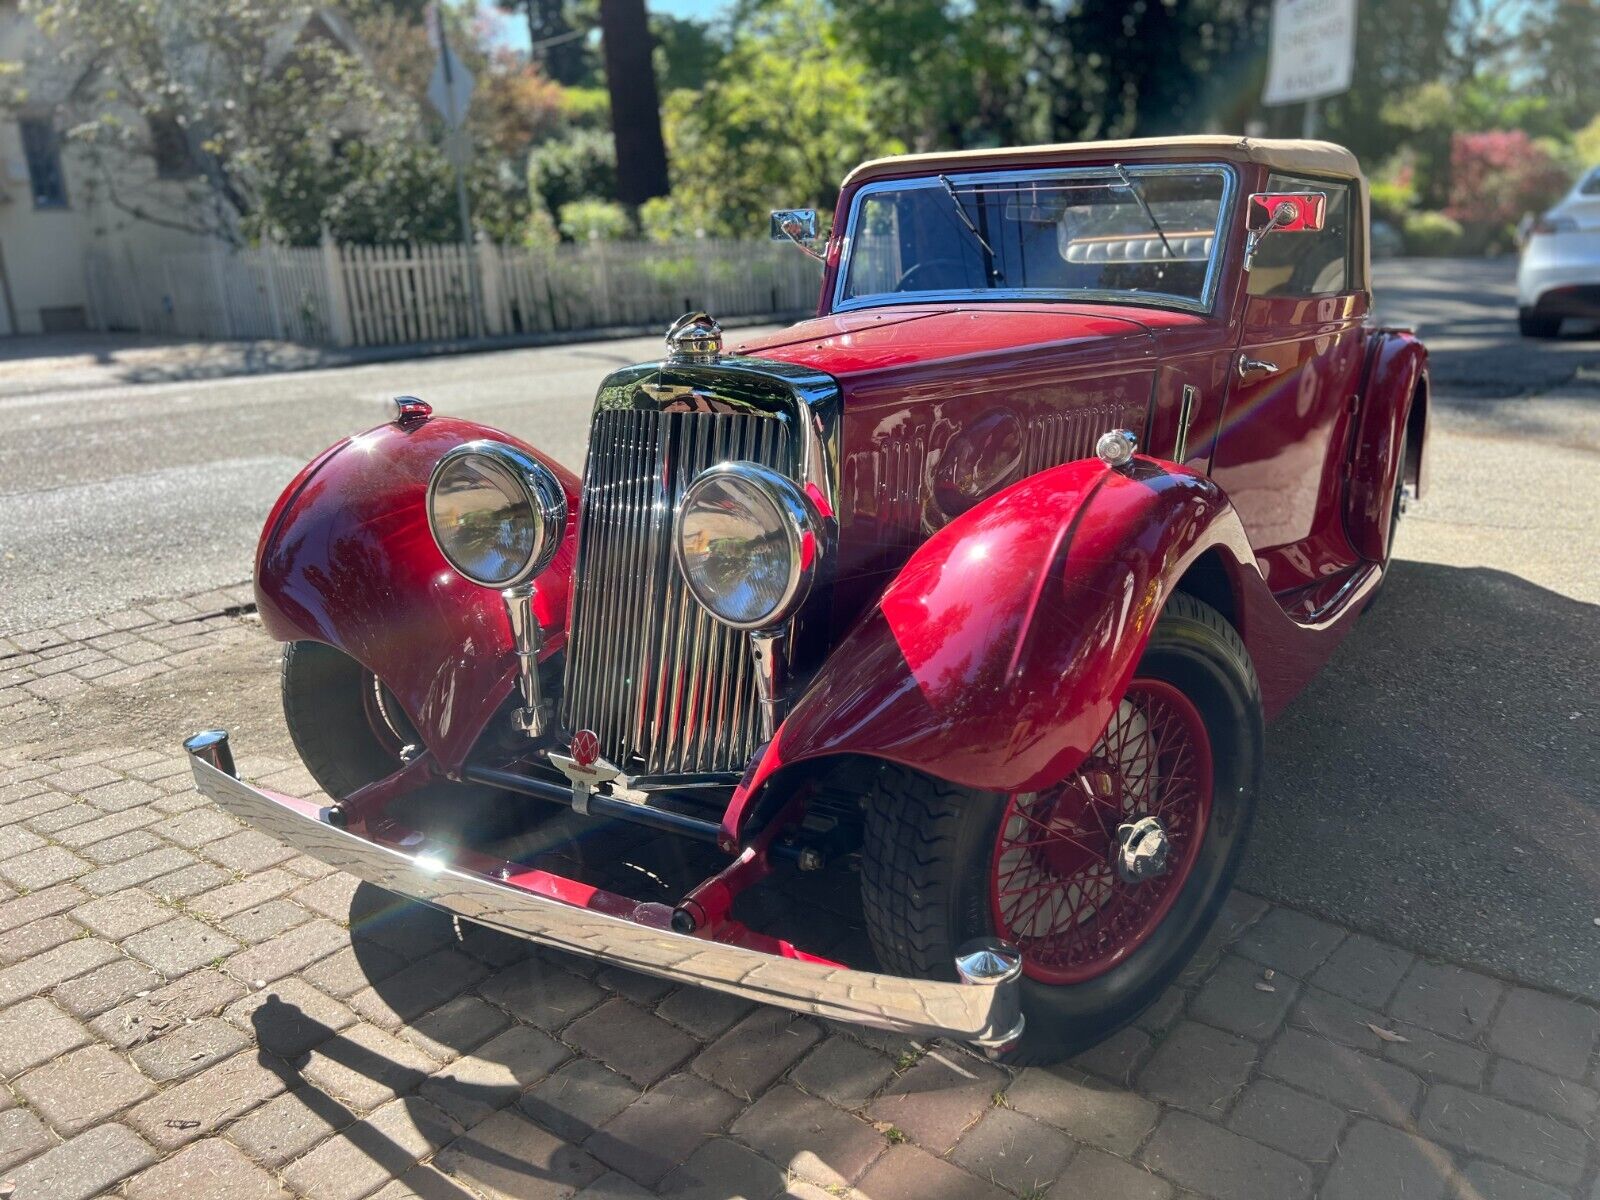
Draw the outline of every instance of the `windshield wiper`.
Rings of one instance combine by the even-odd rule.
[[[1136,183],[1120,163],[1116,163],[1114,169],[1122,183],[1133,195],[1150,224],[1159,237],[1168,258],[1175,259],[1176,257],[1160,224]]]
[[[952,182],[945,174],[938,174],[937,178],[950,198],[957,214],[961,222],[988,255],[988,274],[992,280],[1001,278],[1001,274],[996,265],[994,251],[967,213]]]

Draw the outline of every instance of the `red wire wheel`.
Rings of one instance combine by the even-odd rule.
[[[1001,819],[990,871],[990,904],[996,932],[1019,947],[1026,976],[1051,985],[1078,984],[1102,975],[1128,958],[1158,927],[1182,891],[1203,842],[1211,810],[1213,769],[1210,741],[1201,712],[1180,688],[1157,678],[1135,678],[1101,738],[1077,772],[1052,790],[1013,796]],[[1136,881],[1119,869],[1120,828],[1149,818],[1158,821],[1166,843],[1165,869]]]

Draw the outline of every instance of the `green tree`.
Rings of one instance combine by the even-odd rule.
[[[422,98],[435,60],[413,4],[396,0],[351,5],[358,14],[350,26],[321,6],[285,0],[27,0],[27,9],[47,39],[42,60],[25,67],[11,93],[12,106],[47,104],[61,115],[69,137],[88,159],[97,191],[112,207],[135,218],[240,243],[268,236],[303,243],[315,241],[325,223],[338,237],[354,240],[453,240],[460,237],[452,169],[437,145],[443,125]],[[529,205],[522,160],[530,143],[561,123],[559,90],[524,65],[496,59],[478,48],[457,14],[455,42],[480,82],[468,127],[475,148],[469,178],[475,224],[495,237],[521,237]],[[188,171],[170,169],[177,150],[186,156]]]
[[[1506,75],[1489,71],[1454,83],[1437,79],[1391,96],[1379,109],[1380,126],[1389,132],[1379,145],[1403,144],[1416,170],[1415,185],[1419,204],[1426,209],[1441,208],[1450,202],[1454,174],[1453,147],[1457,134],[1516,129],[1534,138],[1557,139],[1567,136],[1561,121],[1547,97],[1515,88]]]
[[[1034,85],[1035,48],[1046,33],[1043,6],[1034,0],[974,0],[969,4],[953,4],[945,0],[841,0],[832,7],[840,36],[880,82],[880,119],[909,145],[919,149],[992,145],[1038,140],[1045,135],[1043,98]]]
[[[554,220],[559,222],[561,209],[579,200],[613,201],[616,196],[616,157],[613,139],[608,133],[592,130],[575,130],[563,138],[547,141],[536,147],[529,159],[527,183],[530,192]]]
[[[94,170],[95,185],[112,207],[146,221],[239,241],[274,225],[273,200],[285,194],[279,177],[311,155],[332,159],[343,136],[372,137],[386,122],[381,90],[341,37],[342,24],[321,9],[289,0],[30,0],[24,6],[47,39],[42,60],[26,65],[12,89],[11,105],[44,104],[54,109]],[[171,174],[190,174],[185,204],[173,205]],[[144,171],[121,169],[142,159]]]
[[[591,85],[596,77],[594,61],[586,40],[592,22],[568,12],[569,6],[564,0],[497,0],[498,7],[509,13],[520,14],[526,22],[530,43],[529,62],[541,66],[543,73],[556,82],[568,86]]]
[[[1546,98],[1568,130],[1577,130],[1600,114],[1600,7],[1591,0],[1540,0],[1524,20],[1520,45],[1532,85],[1528,90]]]
[[[1395,98],[1438,80],[1449,90],[1472,70],[1457,56],[1472,39],[1473,31],[1486,28],[1460,0],[1364,0],[1358,5],[1356,54],[1350,91],[1320,102],[1321,135],[1349,147],[1363,161],[1377,162],[1390,156],[1406,134],[1406,127],[1391,120]],[[1301,114],[1298,106],[1289,106],[1278,113],[1278,133],[1297,133]],[[1449,140],[1446,133],[1441,144],[1428,147],[1428,158],[1448,162]],[[1442,191],[1433,201],[1442,202]]]
[[[650,16],[650,28],[655,43],[656,73],[663,94],[680,89],[698,90],[717,74],[726,50],[725,44],[706,22],[653,12]]]
[[[1575,166],[1580,169],[1600,165],[1600,113],[1597,113],[1585,126],[1574,134],[1572,143]]]
[[[804,203],[831,210],[843,175],[864,158],[905,151],[905,142],[886,129],[882,116],[893,107],[886,89],[824,0],[779,0],[739,13],[734,23],[738,31],[718,77],[698,92],[674,92],[666,106],[666,125],[673,169],[674,197],[706,232],[750,236],[763,232],[768,208]]]

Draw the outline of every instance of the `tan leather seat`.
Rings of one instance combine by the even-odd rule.
[[[1213,244],[1213,234],[1208,231],[1183,231],[1166,235],[1171,249],[1170,255],[1158,236],[1101,236],[1071,239],[1062,250],[1065,261],[1074,264],[1125,263],[1140,264],[1178,261],[1183,262],[1205,262],[1209,260]]]

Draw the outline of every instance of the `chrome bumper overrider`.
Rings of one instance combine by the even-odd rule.
[[[948,1036],[991,1048],[1007,1046],[1021,1034],[1019,955],[1001,942],[973,943],[962,947],[955,964],[962,983],[919,980],[776,955],[673,932],[543,895],[476,871],[459,869],[423,848],[413,854],[359,837],[327,823],[325,807],[253,787],[236,778],[225,733],[215,730],[186,741],[197,789],[236,817],[304,853],[380,887],[531,941],[652,974],[827,1018],[911,1034]]]

